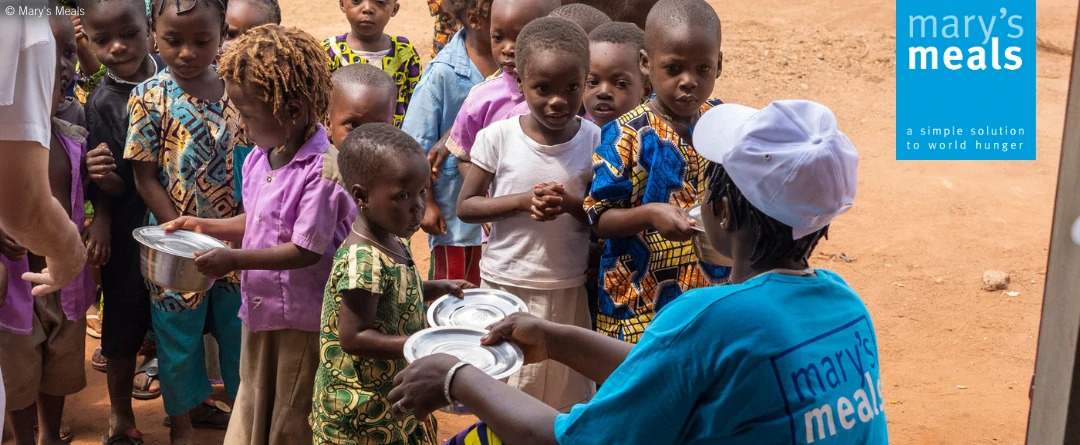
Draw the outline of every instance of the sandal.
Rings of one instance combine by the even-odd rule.
[[[102,354],[102,347],[99,345],[95,350],[92,356],[91,362],[92,368],[100,372],[107,372],[107,360]]]
[[[190,413],[190,420],[193,428],[198,429],[227,430],[231,415],[231,408],[223,402],[211,399],[207,399],[202,404],[195,408]],[[223,423],[210,421],[210,419],[219,414],[225,414],[226,418]],[[171,418],[167,416],[163,422],[164,427],[171,429]]]
[[[112,436],[102,435],[102,445],[143,445],[142,434],[139,430],[132,428],[122,433],[119,433]]]
[[[140,374],[144,374],[148,377],[144,385],[140,386],[133,383],[132,398],[139,400],[150,400],[158,398],[161,394],[160,389],[160,385],[157,391],[149,391],[155,381],[159,381],[158,358],[153,358],[144,361],[143,365],[137,370],[135,375],[137,378]]]
[[[101,332],[102,328],[101,321],[99,315],[95,314],[90,314],[86,316],[86,332],[89,337],[96,339],[100,339],[102,335]]]
[[[60,431],[60,437],[61,441],[68,443],[72,442],[74,437],[67,423],[62,421]],[[39,428],[36,424],[33,429],[35,437],[39,437]]]

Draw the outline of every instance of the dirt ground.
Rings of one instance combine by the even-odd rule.
[[[761,106],[774,99],[801,98],[816,100],[833,108],[843,129],[861,150],[860,187],[854,209],[834,223],[830,239],[819,247],[813,263],[839,272],[863,296],[875,321],[882,358],[890,437],[899,444],[1022,444],[1029,405],[1027,392],[1034,362],[1070,64],[1070,57],[1051,47],[1071,48],[1076,17],[1076,2],[1047,0],[1038,2],[1038,37],[1047,42],[1038,52],[1038,162],[895,162],[895,9],[893,0],[761,0],[747,3],[712,1],[724,24],[725,70],[714,94],[726,101]],[[104,375],[86,365],[90,388],[69,400],[66,418],[77,436],[75,444],[95,444],[107,427],[108,401]],[[343,32],[349,27],[334,0],[282,0],[284,24],[303,28],[320,39]],[[388,32],[410,37],[426,60],[430,47],[431,20],[424,1],[404,1]],[[136,402],[140,425],[150,444],[167,444],[160,401]],[[988,268],[1010,272],[1016,297],[981,291],[981,276]],[[469,417],[440,416],[443,438],[474,421]],[[416,238],[417,261],[427,267],[424,237]],[[220,443],[221,432],[202,432],[205,443]],[[87,359],[98,342],[87,341]]]

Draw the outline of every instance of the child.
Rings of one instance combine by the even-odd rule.
[[[472,87],[480,83],[497,68],[491,56],[491,43],[487,25],[490,21],[491,0],[449,0],[442,7],[452,10],[460,22],[467,24],[430,63],[415,92],[411,112],[405,119],[402,129],[419,142],[425,152],[429,154],[433,147],[450,129]],[[480,226],[461,222],[456,215],[456,203],[464,178],[458,173],[457,158],[450,155],[429,191],[423,228],[429,235],[429,245],[431,249],[431,263],[428,279],[465,279],[476,285],[480,284],[479,264],[481,254],[482,232]]]
[[[225,37],[219,52],[219,56],[224,54],[237,38],[254,28],[266,24],[281,24],[281,11],[277,0],[234,0],[229,2],[227,6],[226,17],[227,28]]]
[[[524,101],[523,94],[518,88],[515,71],[515,47],[518,36],[524,26],[535,19],[546,16],[560,5],[559,0],[494,0],[491,7],[490,21],[491,50],[493,59],[501,70],[500,74],[474,87],[461,107],[445,144],[451,153],[459,158],[463,177],[468,167],[469,155],[477,133],[492,123],[512,116],[513,108]]]
[[[521,31],[516,79],[532,112],[527,115],[496,122],[478,133],[472,156],[475,167],[468,173],[458,203],[458,216],[469,223],[493,222],[493,228],[481,264],[482,286],[503,290],[522,298],[534,315],[558,323],[590,328],[585,287],[589,231],[582,206],[591,178],[592,151],[600,142],[600,128],[575,115],[581,104],[589,57],[588,38],[580,28],[567,20],[549,17],[532,21]],[[508,382],[556,409],[564,410],[593,396],[594,383],[573,370],[554,362],[526,366]]]
[[[424,328],[424,303],[450,293],[462,297],[461,288],[473,286],[463,281],[422,281],[405,241],[420,228],[429,176],[429,167],[419,145],[406,134],[388,124],[374,123],[363,125],[349,134],[341,146],[339,161],[344,182],[359,211],[350,234],[335,256],[331,275],[325,289],[320,340],[320,365],[316,372],[313,406],[310,418],[315,444],[434,444],[437,439],[434,417],[417,418],[392,408],[386,399],[398,372],[406,366],[402,348],[408,337]]]
[[[225,440],[226,444],[291,444],[309,441],[313,434],[307,420],[319,348],[318,338],[322,291],[329,276],[335,250],[345,238],[357,210],[339,181],[336,150],[330,145],[320,121],[329,103],[331,82],[319,42],[298,29],[265,24],[246,33],[222,59],[219,73],[226,82],[226,90],[257,147],[244,164],[245,214],[219,220],[184,216],[166,225],[167,230],[193,230],[231,242],[242,242],[243,249],[214,249],[195,258],[200,273],[217,278],[242,269],[240,318],[244,322],[241,359],[241,384]],[[276,57],[255,57],[270,54]]]
[[[225,26],[225,5],[219,0],[199,0],[190,3],[172,2],[155,3],[151,15],[160,55],[169,68],[133,89],[129,105],[131,116],[124,157],[132,161],[137,189],[152,213],[151,223],[173,220],[181,216],[222,219],[240,214],[234,164],[241,161],[237,147],[250,148],[238,126],[238,112],[226,93],[223,82],[212,67]],[[231,273],[206,293],[183,294],[150,286],[154,301],[151,312],[160,368],[161,388],[165,410],[170,418],[172,444],[192,444],[192,427],[224,429],[229,421],[228,413],[216,408],[210,397],[211,389],[206,370],[203,338],[204,326],[216,339],[219,346],[220,367],[228,399],[234,399],[239,383],[240,321],[236,316],[241,304],[237,273]]]
[[[371,65],[360,64],[343,67],[332,74],[333,87],[330,100],[328,124],[332,142],[335,146],[341,146],[346,136],[353,130],[366,123],[384,123],[393,124],[396,106],[397,86],[387,73]]]
[[[0,367],[9,370],[2,376],[7,398],[5,404],[16,445],[58,445],[64,443],[61,437],[61,420],[66,396],[79,392],[87,385],[83,368],[86,325],[85,315],[93,301],[93,283],[89,265],[71,282],[61,290],[36,298],[31,295],[31,285],[20,277],[27,271],[40,272],[45,266],[45,259],[27,252],[1,232],[8,286],[8,297],[0,309]],[[49,184],[55,198],[64,205],[71,219],[82,232],[85,219],[85,176],[86,130],[55,117],[74,70],[75,33],[69,17],[54,15],[49,18],[57,49],[57,73],[53,91],[51,145],[49,152]],[[108,245],[107,230],[101,230],[98,222],[94,233],[84,233],[84,239],[95,248]],[[107,258],[107,252],[91,250],[88,254],[89,263],[95,264]],[[102,216],[107,221],[108,209],[101,209]]]
[[[109,361],[106,368],[111,405],[110,426],[107,443],[130,443],[141,438],[130,399],[151,399],[160,396],[160,386],[152,372],[158,364],[151,358],[137,371],[137,358],[150,326],[150,297],[140,270],[139,245],[131,236],[132,231],[145,225],[147,208],[136,189],[132,164],[123,157],[129,126],[128,100],[135,86],[158,73],[165,65],[161,59],[149,54],[147,17],[142,0],[100,0],[80,3],[84,13],[81,19],[91,50],[108,72],[89,96],[86,105],[88,136],[87,165],[93,188],[108,195],[111,211],[111,259],[101,267],[103,304],[110,307],[109,319],[102,318],[101,355]]]
[[[590,71],[585,85],[584,102],[588,114],[599,127],[603,128],[608,124],[642,104],[651,94],[651,86],[639,66],[640,53],[644,48],[644,32],[631,23],[621,22],[611,22],[599,26],[589,34],[590,46]],[[614,126],[612,131],[618,131],[618,127]]]
[[[450,41],[455,34],[462,28],[464,24],[456,14],[450,12],[451,8],[444,5],[457,0],[427,0],[430,13],[435,18],[435,22],[433,36],[431,57],[434,58]]]
[[[596,27],[612,21],[610,17],[598,9],[583,3],[571,3],[558,7],[548,15],[568,20],[582,27],[587,35],[591,33]]]
[[[703,0],[663,0],[649,13],[645,35],[645,51],[641,57],[642,70],[647,71],[655,91],[655,98],[619,118],[616,125],[607,125],[596,153],[595,176],[585,205],[593,228],[598,237],[606,240],[600,266],[598,331],[635,344],[658,309],[687,290],[724,282],[731,268],[699,262],[691,240],[693,231],[684,211],[702,201],[707,161],[696,154],[691,144],[690,132],[699,115],[721,101],[708,99],[722,67],[722,54],[720,50],[720,22],[714,10]]]
[[[399,7],[398,0],[340,0],[340,6],[351,26],[351,32],[339,36],[326,39],[323,44],[330,59],[330,71],[335,71],[343,66],[359,63],[372,64],[381,68],[393,78],[398,88],[397,104],[394,125],[400,127],[416,85],[420,78],[422,70],[422,63],[412,44],[402,36],[392,37],[383,33],[388,21],[397,14]]]

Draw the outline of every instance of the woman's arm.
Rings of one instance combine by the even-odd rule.
[[[487,197],[487,192],[494,177],[493,173],[480,168],[472,168],[466,177],[458,198],[457,216],[461,221],[472,224],[478,224],[496,221],[508,218],[522,212],[527,212],[531,210],[533,191],[502,196],[495,198]]]
[[[157,221],[171,221],[177,219],[178,213],[171,199],[158,179],[159,167],[156,163],[143,161],[131,161],[134,174],[137,191]]]
[[[342,350],[349,354],[365,358],[376,359],[394,360],[403,358],[404,344],[408,337],[386,335],[374,328],[375,317],[379,300],[382,296],[362,289],[343,290],[338,322],[340,342]]]

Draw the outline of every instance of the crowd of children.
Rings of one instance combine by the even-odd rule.
[[[705,0],[661,0],[663,10],[716,19],[715,31],[644,24],[654,1],[618,1],[619,21],[590,5],[552,0],[428,0],[436,21],[432,60],[424,67],[410,40],[383,32],[400,8],[400,0],[340,0],[349,31],[321,42],[299,29],[282,27],[278,0],[84,0],[75,22],[62,15],[50,18],[59,53],[50,170],[52,190],[82,229],[89,255],[88,271],[62,291],[35,300],[20,274],[43,268],[42,261],[0,232],[7,301],[0,309],[0,352],[10,428],[18,445],[60,443],[64,397],[83,389],[84,316],[97,295],[89,267],[99,268],[102,305],[101,359],[107,375],[111,416],[103,444],[143,444],[131,399],[156,397],[160,387],[172,444],[195,444],[193,428],[226,429],[226,444],[429,444],[437,441],[435,418],[402,412],[387,397],[404,367],[403,342],[425,326],[425,302],[475,286],[504,290],[524,300],[532,314],[551,322],[591,329],[627,343],[638,343],[657,311],[689,290],[726,283],[731,264],[710,264],[698,258],[688,209],[703,202],[711,163],[695,151],[692,136],[699,117],[721,102],[711,96],[723,66],[718,18]],[[195,265],[216,282],[208,293],[179,293],[143,280],[133,229],[155,224],[211,235],[233,246],[197,254]],[[595,381],[559,362],[528,364],[507,382],[558,411],[566,412],[596,395]],[[212,399],[203,334],[215,337],[226,400]],[[411,235],[425,230],[432,259],[426,281],[412,258]],[[156,345],[156,360],[136,363],[150,332]],[[84,225],[84,199],[92,203],[93,219]]]

